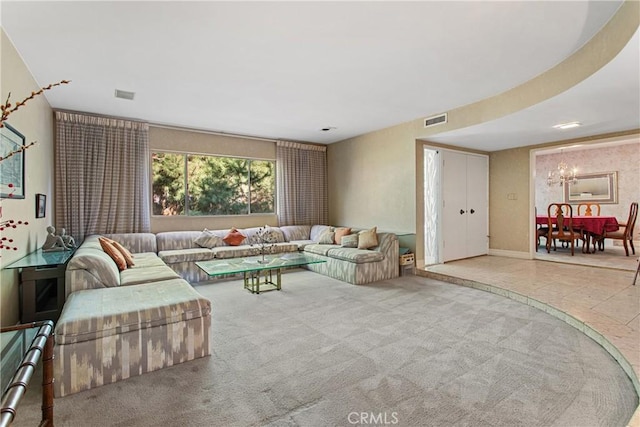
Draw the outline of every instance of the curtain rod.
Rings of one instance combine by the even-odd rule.
[[[246,139],[277,143],[278,142],[296,143],[304,145],[318,146],[327,148],[325,144],[316,143],[304,141],[277,139],[261,137],[239,134],[223,132],[224,131],[215,131],[203,129],[183,127],[182,126],[172,125],[154,122],[149,122],[149,126],[154,127],[175,130],[194,132],[212,135]]]
[[[321,144],[303,141],[276,139],[239,134],[229,133],[221,131],[216,131],[172,125],[158,122],[151,122],[144,120],[125,117],[83,112],[81,111],[61,109],[53,109],[54,112],[59,112],[79,114],[98,117],[123,120],[146,123],[151,127],[193,132],[213,135],[230,137],[277,143],[278,141],[291,142],[309,145],[314,145],[322,147],[326,147],[326,144]]]
[[[54,108],[52,111],[57,112],[82,115],[94,117],[111,119],[142,123],[146,123],[148,124],[145,120],[126,117],[109,115],[79,111],[75,110],[60,109]]]
[[[235,138],[239,138],[256,140],[268,142],[276,142],[279,140],[275,139],[237,134],[232,133],[228,133],[220,131],[215,131],[193,128],[183,127],[179,126],[160,123],[149,122],[149,125],[153,127],[175,130],[187,131],[206,134],[221,136],[225,136]]]

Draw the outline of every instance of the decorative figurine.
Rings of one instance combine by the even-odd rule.
[[[71,249],[76,247],[75,239],[70,235],[67,235],[66,232],[65,228],[61,228],[60,230],[60,234],[59,234],[63,241],[63,242],[67,248]]]
[[[52,226],[48,226],[47,229],[48,234],[44,243],[42,247],[43,252],[52,252],[69,250],[71,249],[66,246],[62,237],[55,235],[55,228]]]

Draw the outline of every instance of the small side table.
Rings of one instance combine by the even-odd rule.
[[[415,259],[415,254],[411,253],[409,248],[402,247],[398,249],[400,254],[399,263],[399,272],[400,276],[404,276],[416,274],[414,273]]]
[[[22,323],[26,323],[44,320],[50,320],[57,321],[65,301],[65,276],[66,264],[73,255],[74,250],[54,252],[44,252],[40,248],[4,268],[10,269],[20,269],[20,314]]]

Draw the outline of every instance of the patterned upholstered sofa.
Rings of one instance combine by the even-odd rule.
[[[134,255],[134,265],[121,272],[111,257],[102,249],[97,236],[89,236],[78,249],[68,264],[66,274],[66,301],[55,328],[54,365],[54,394],[60,397],[205,356],[210,355],[211,304],[157,256],[156,235],[149,233],[133,233],[113,236]]]
[[[307,269],[339,280],[358,285],[397,277],[399,273],[399,245],[397,236],[393,233],[376,233],[377,239],[377,245],[368,249],[360,249],[356,247],[347,247],[341,244],[320,243],[322,235],[335,228],[323,225],[315,225],[311,227],[305,226],[285,226],[279,227],[287,240],[295,244],[309,256],[326,261],[327,262],[307,265]],[[351,234],[368,231],[351,227]]]
[[[184,279],[175,278],[146,284],[77,291],[70,294],[55,328],[54,365],[54,395],[59,397],[111,383],[198,358],[210,355],[211,302],[203,297]]]
[[[152,282],[180,277],[191,283],[201,282],[211,279],[194,263],[197,261],[255,255],[258,251],[256,235],[261,228],[255,227],[239,230],[246,238],[245,242],[236,246],[228,245],[222,240],[231,230],[206,230],[217,238],[216,243],[203,247],[196,243],[204,231],[183,231],[152,233],[115,234],[106,236],[119,242],[133,253],[136,260],[134,268],[119,271],[116,265],[101,248],[97,236],[91,236],[86,239],[69,262],[66,272],[66,295],[78,290],[109,287]],[[309,270],[353,284],[362,284],[397,277],[399,252],[397,235],[390,233],[376,233],[378,245],[369,249],[348,248],[338,244],[319,244],[321,235],[335,228],[324,225],[295,225],[291,226],[269,227],[273,238],[269,248],[274,253],[303,251],[313,257],[323,259],[327,263],[308,265]],[[363,230],[353,228],[353,235]]]

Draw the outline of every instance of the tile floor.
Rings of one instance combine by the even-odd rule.
[[[435,278],[500,294],[544,310],[583,331],[603,346],[620,364],[632,379],[636,389],[640,395],[640,279],[632,286],[635,271],[534,260],[529,260],[492,256],[481,256],[432,266],[416,271],[418,275]],[[640,427],[640,406],[628,425]],[[633,259],[639,259],[637,254]]]

